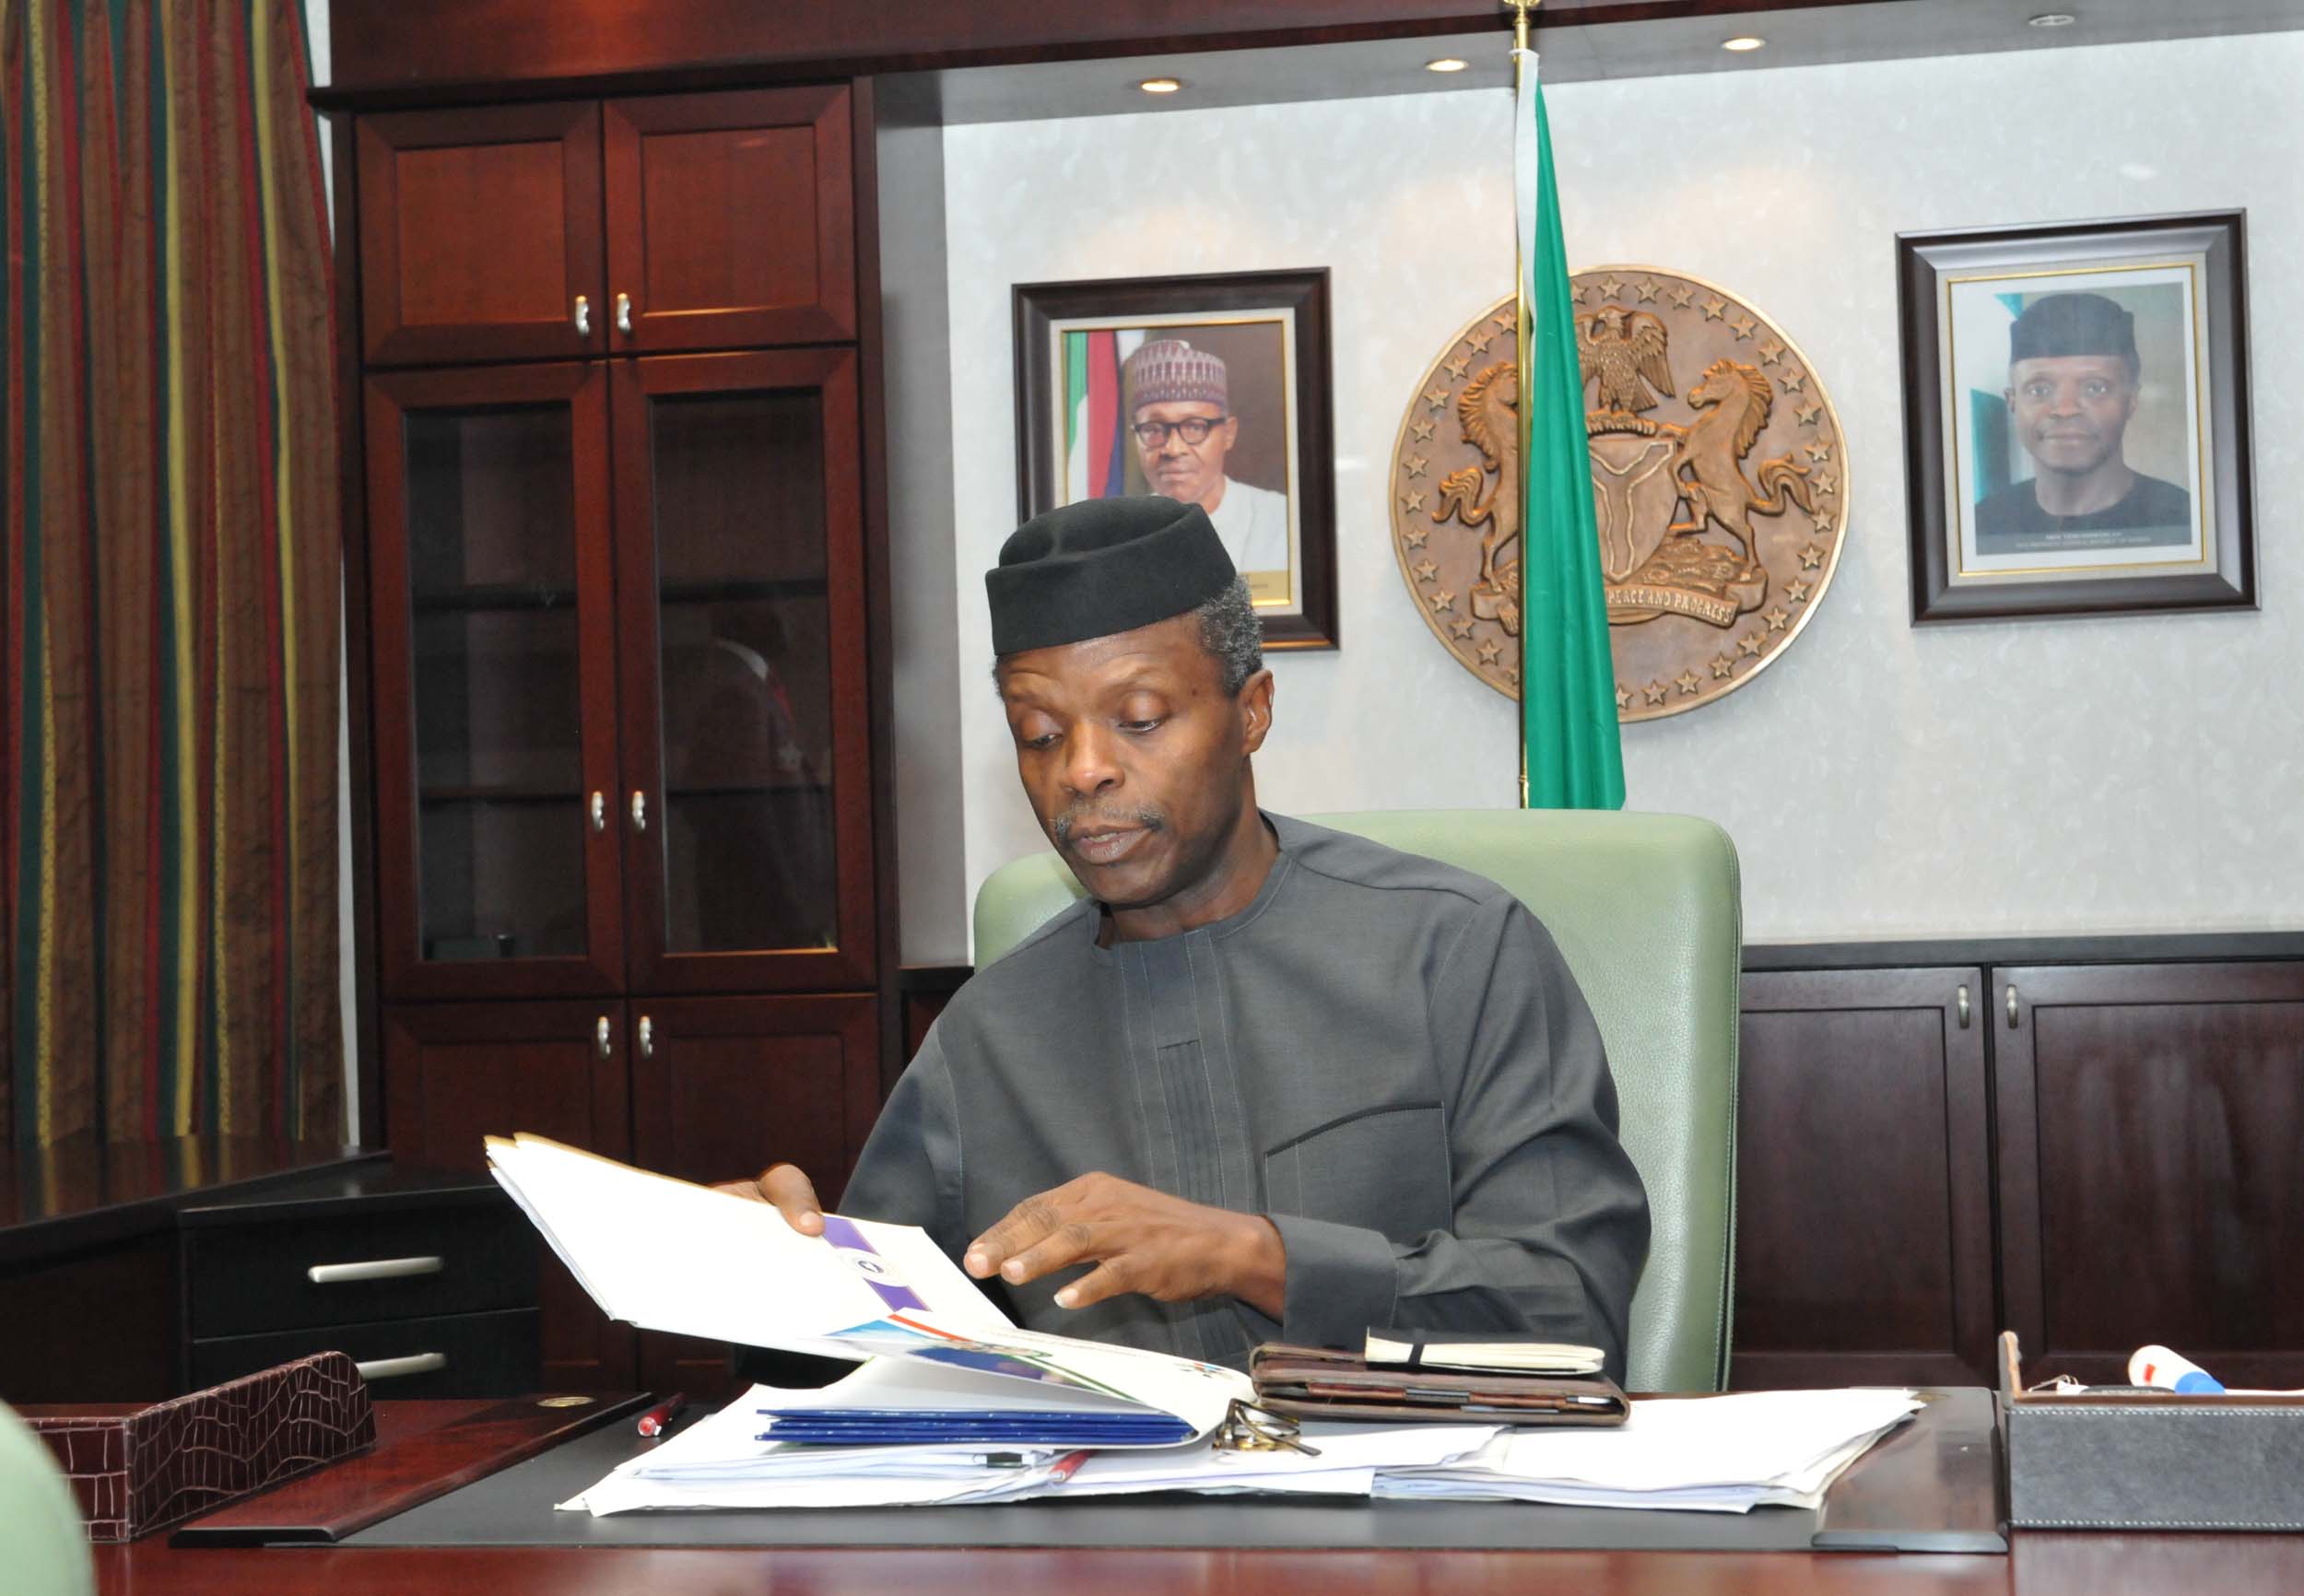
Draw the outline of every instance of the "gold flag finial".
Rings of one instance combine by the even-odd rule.
[[[1517,52],[1529,49],[1529,15],[1543,0],[1499,0],[1501,4],[1514,13],[1514,47]]]

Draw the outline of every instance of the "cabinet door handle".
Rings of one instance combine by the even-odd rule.
[[[2017,990],[2014,984],[2009,984],[2005,993],[2005,1009],[2006,1022],[2009,1028],[2017,1028],[2019,1025],[2019,1001]]]
[[[448,1362],[446,1355],[438,1352],[426,1352],[408,1355],[358,1362],[356,1367],[362,1377],[370,1381],[399,1378],[432,1372],[445,1368]]]
[[[597,1019],[595,1029],[595,1046],[598,1056],[604,1060],[612,1055],[612,1037],[610,1020],[604,1015]]]
[[[636,790],[631,793],[629,806],[632,827],[636,832],[645,832],[647,826],[647,807],[644,791]]]
[[[596,791],[590,795],[590,817],[593,829],[596,835],[605,832],[605,801],[604,792]]]
[[[1971,1007],[1969,987],[1964,983],[1957,987],[1957,1006],[1958,1027],[1963,1029],[1969,1028],[1971,1024]]]
[[[312,1265],[305,1271],[309,1281],[315,1285],[359,1282],[427,1275],[441,1273],[444,1267],[443,1259],[438,1256],[417,1256]]]
[[[591,315],[589,300],[585,295],[575,295],[572,318],[574,329],[580,337],[589,337],[591,333]]]
[[[630,296],[627,293],[619,291],[615,297],[615,323],[617,332],[629,337],[633,331]]]
[[[644,1058],[652,1058],[652,1020],[644,1015],[639,1018],[637,1033],[637,1045],[640,1055]]]

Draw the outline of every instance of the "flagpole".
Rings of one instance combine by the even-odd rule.
[[[1531,430],[1534,390],[1532,365],[1531,307],[1528,293],[1528,264],[1522,255],[1522,228],[1516,217],[1514,229],[1515,285],[1515,336],[1519,398],[1517,443],[1523,492],[1523,522],[1525,473],[1530,469]],[[1524,629],[1528,624],[1527,573],[1530,566],[1532,528],[1522,523],[1521,530],[1521,625],[1523,629],[1521,709],[1517,712],[1519,748],[1519,803],[1523,811],[1529,804],[1526,695],[1531,689],[1525,667]],[[1530,58],[1530,13],[1543,0],[1502,0],[1514,13],[1513,68],[1516,117]]]

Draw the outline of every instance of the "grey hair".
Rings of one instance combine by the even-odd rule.
[[[1228,587],[1195,609],[1203,648],[1221,664],[1223,689],[1228,697],[1237,697],[1250,678],[1263,668],[1262,625],[1256,615],[1246,579],[1237,576]]]
[[[1263,668],[1262,623],[1255,611],[1246,579],[1236,576],[1228,586],[1190,612],[1197,620],[1200,640],[1204,650],[1219,663],[1224,694],[1236,698],[1252,676]],[[997,691],[1000,663],[1008,656],[1003,655],[993,661],[994,687]]]

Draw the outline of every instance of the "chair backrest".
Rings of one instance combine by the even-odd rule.
[[[1645,1183],[1653,1224],[1649,1256],[1632,1304],[1628,1346],[1628,1388],[1641,1391],[1722,1390],[1730,1355],[1741,903],[1736,856],[1727,835],[1710,822],[1680,816],[1567,811],[1379,811],[1304,818],[1471,871],[1511,889],[1552,933],[1596,1017],[1619,1095],[1622,1142]],[[975,903],[975,958],[988,966],[1083,893],[1070,871],[1052,851],[1010,863],[985,880]]]
[[[88,1596],[94,1590],[94,1572],[86,1527],[77,1503],[48,1446],[9,1408],[0,1403],[0,1587],[21,1596]]]

